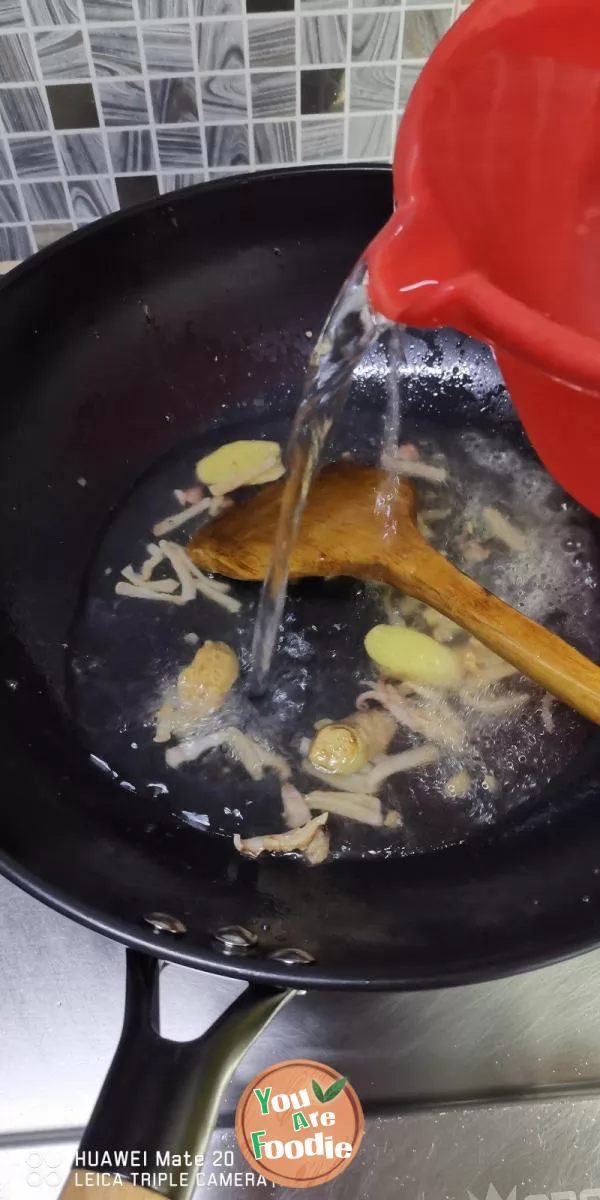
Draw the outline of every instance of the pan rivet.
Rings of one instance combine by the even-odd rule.
[[[270,958],[288,965],[309,965],[315,962],[314,957],[307,952],[299,948],[290,947],[275,951],[269,955]]]
[[[152,927],[155,933],[169,933],[173,935],[179,936],[187,932],[187,927],[181,920],[169,914],[158,912],[154,912],[143,916],[143,920]]]
[[[257,944],[257,936],[242,926],[226,926],[218,929],[213,933],[213,938],[221,952],[228,955],[240,955],[249,954]]]

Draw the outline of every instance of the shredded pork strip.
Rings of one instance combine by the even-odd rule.
[[[177,544],[166,540],[160,540],[159,548],[170,562],[181,585],[181,595],[185,603],[195,598],[196,590],[188,564],[189,560],[183,548]]]
[[[161,538],[177,529],[192,519],[206,512],[216,515],[214,508],[214,502],[211,497],[207,497],[194,504],[187,506],[176,513],[172,514],[159,522],[153,527],[152,532],[154,536]]]
[[[311,809],[324,810],[361,823],[376,826],[382,826],[383,822],[380,800],[376,796],[354,792],[333,792],[322,790],[317,790],[308,794],[305,798],[307,803]]]
[[[368,792],[375,792],[391,775],[412,770],[438,762],[440,757],[440,752],[437,746],[425,745],[392,755],[386,756],[378,763],[373,766],[365,775],[365,784]]]
[[[486,507],[483,511],[483,519],[488,535],[502,542],[510,549],[517,552],[523,552],[527,547],[527,540],[524,534],[494,507]]]
[[[285,832],[248,838],[244,839],[239,834],[235,834],[233,839],[235,847],[240,853],[253,857],[257,857],[264,852],[277,853],[283,853],[306,850],[319,830],[326,822],[329,816],[325,811],[320,816],[313,818],[303,826]]]
[[[509,715],[519,711],[531,702],[531,695],[524,693],[507,693],[503,695],[490,697],[466,694],[465,702],[471,709],[484,715],[495,716]]]
[[[329,835],[326,829],[321,826],[316,832],[307,846],[304,850],[304,857],[310,865],[318,865],[326,859],[329,853],[330,844]]]
[[[122,569],[121,574],[123,578],[134,586],[143,586],[146,591],[162,592],[167,594],[171,594],[175,592],[179,586],[177,579],[164,579],[160,580],[144,579],[141,573],[136,573],[131,565]]]
[[[400,694],[398,690],[390,684],[380,682],[374,690],[362,693],[357,700],[357,709],[363,708],[369,700],[379,703],[401,724],[411,731],[441,745],[456,749],[464,743],[466,736],[466,727],[462,719],[449,708],[436,711],[433,707],[433,701],[426,701],[432,711],[411,702]]]
[[[435,483],[443,483],[447,481],[448,471],[443,467],[425,463],[419,460],[413,461],[401,458],[396,454],[383,454],[382,459],[382,468],[401,476],[425,480]]]
[[[166,602],[177,605],[183,605],[188,602],[179,594],[170,594],[163,591],[158,591],[154,589],[147,583],[141,583],[135,585],[122,580],[115,585],[115,594],[121,596],[133,598],[160,601]]]
[[[310,809],[304,797],[298,789],[291,782],[286,782],[282,784],[281,791],[284,818],[287,825],[291,828],[296,828],[308,822],[311,818]]]
[[[226,744],[254,781],[260,781],[264,776],[265,771],[270,770],[277,774],[284,782],[289,779],[291,772],[290,766],[282,756],[271,750],[262,743],[253,739],[234,726],[227,729],[227,737]]]
[[[203,573],[192,561],[187,559],[191,576],[195,583],[195,589],[200,594],[220,605],[228,611],[235,614],[241,609],[241,602],[229,594],[229,585],[223,581],[211,578]]]
[[[219,747],[227,748],[244,768],[253,780],[258,782],[263,779],[265,771],[274,771],[284,783],[289,779],[291,772],[289,765],[283,757],[270,749],[262,743],[253,739],[235,726],[229,726],[220,730],[209,733],[199,733],[168,749],[165,756],[168,766],[177,767],[184,763],[194,761],[209,750]]]
[[[174,768],[188,762],[193,761],[208,751],[221,746],[226,739],[227,729],[210,733],[200,734],[195,737],[185,741],[174,747],[167,749],[165,756],[167,765]]]

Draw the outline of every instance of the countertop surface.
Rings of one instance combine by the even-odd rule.
[[[399,1197],[497,1200],[490,1184],[504,1200],[563,1193],[562,1200],[600,1200],[600,951],[514,978],[459,989],[407,994],[306,994],[287,1007],[248,1054],[228,1090],[209,1158],[215,1169],[206,1175],[205,1189],[234,1199],[247,1193],[244,1162],[235,1145],[230,1121],[243,1085],[264,1066],[297,1055],[327,1062],[349,1076],[365,1107],[367,1128],[360,1154],[348,1171],[326,1188],[328,1197]],[[119,1035],[124,995],[124,948],[54,913],[0,878],[0,1200],[48,1199],[57,1193],[101,1085]],[[183,1040],[202,1032],[244,987],[234,981],[170,966],[161,975],[161,1023],[164,1034]]]

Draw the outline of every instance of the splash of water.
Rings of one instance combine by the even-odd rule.
[[[382,464],[394,456],[400,440],[402,415],[402,379],[406,364],[406,358],[404,346],[405,334],[405,326],[391,324],[386,335],[388,370],[386,379],[387,399],[382,432]]]

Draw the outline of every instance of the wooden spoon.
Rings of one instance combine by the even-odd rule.
[[[290,578],[342,575],[383,582],[393,586],[422,601],[460,625],[541,686],[595,722],[600,723],[600,668],[558,637],[504,603],[454,567],[422,537],[415,524],[416,507],[414,489],[404,480],[392,484],[386,473],[376,468],[341,463],[325,468],[312,486],[291,560]],[[263,580],[270,564],[284,484],[278,483],[265,487],[244,504],[235,506],[199,532],[189,543],[188,554],[201,569],[239,580]],[[394,486],[392,532],[380,513],[381,497],[388,495]]]

